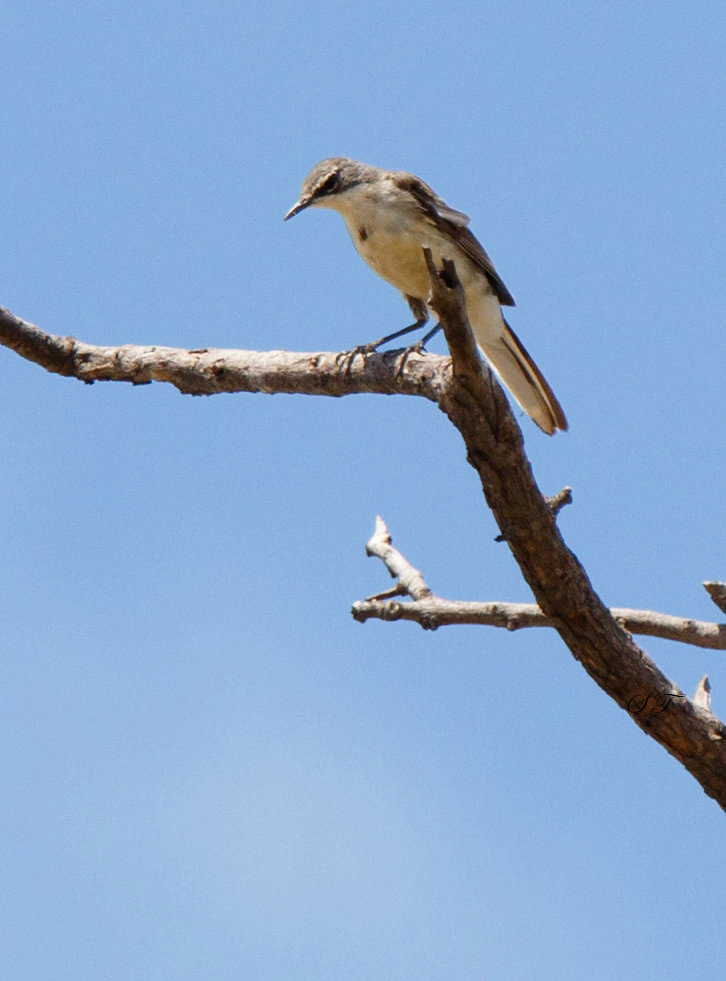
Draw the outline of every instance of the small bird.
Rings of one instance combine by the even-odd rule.
[[[285,215],[285,221],[307,207],[327,207],[341,213],[357,251],[373,270],[403,293],[417,322],[364,348],[368,350],[425,325],[429,318],[430,277],[422,249],[429,248],[438,266],[444,257],[454,261],[465,294],[467,313],[477,344],[523,410],[548,434],[569,428],[564,412],[543,375],[502,315],[501,307],[516,304],[480,243],[468,229],[470,217],[449,207],[422,179],[405,172],[393,172],[345,158],[328,158],[318,163],[303,181],[299,199]],[[421,347],[438,330],[437,326],[422,339]]]

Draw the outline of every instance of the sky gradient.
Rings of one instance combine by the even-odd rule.
[[[353,622],[350,603],[390,584],[384,569],[363,550],[380,512],[401,549],[446,598],[529,601],[531,597],[485,506],[460,438],[434,406],[416,398],[182,397],[169,386],[84,385],[46,373],[2,348],[2,625],[2,977],[9,979],[336,981],[340,979],[721,979],[724,975],[725,817],[694,780],[596,687],[553,633]],[[225,3],[35,5],[8,0],[0,13],[4,50],[0,203],[4,233],[0,304],[49,331],[97,343],[343,351],[409,323],[405,302],[358,259],[337,214],[309,211],[283,224],[305,174],[323,156],[344,155],[422,176],[451,206],[464,211],[518,304],[510,320],[563,403],[571,431],[549,439],[519,414],[541,490],[575,489],[559,525],[605,602],[713,620],[718,617],[700,582],[724,577],[724,247],[724,4],[485,2],[442,5]],[[724,655],[648,639],[642,642],[664,672],[688,693],[709,673],[715,713],[726,716]]]

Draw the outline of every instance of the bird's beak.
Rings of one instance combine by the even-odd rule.
[[[284,216],[285,221],[292,217],[302,210],[309,206],[312,200],[311,196],[306,196],[300,198]]]

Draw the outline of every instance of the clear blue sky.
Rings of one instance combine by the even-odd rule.
[[[529,594],[486,509],[459,437],[433,405],[412,398],[182,397],[168,386],[80,385],[0,352],[2,425],[2,678],[0,689],[3,979],[338,981],[343,978],[430,981],[724,977],[725,817],[688,774],[597,689],[553,634],[462,628],[426,633],[409,624],[354,623],[350,603],[389,584],[384,569],[362,551],[380,512],[400,547],[445,597],[528,601]],[[724,101],[725,7],[720,3],[482,2],[450,3],[28,3],[3,4],[0,303],[50,331],[94,342],[339,351],[408,322],[403,300],[359,261],[336,214],[311,211],[282,224],[304,175],[319,158],[337,154],[419,174],[471,222],[519,304],[511,319],[566,407],[572,430],[551,440],[522,419],[535,471],[545,494],[570,483],[576,497],[560,524],[606,602],[715,619],[701,580],[724,577]],[[725,655],[648,640],[644,646],[686,692],[710,674],[716,712],[726,716]]]

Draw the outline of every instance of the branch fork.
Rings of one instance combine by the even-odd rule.
[[[546,500],[538,487],[524,449],[522,434],[499,383],[479,358],[468,322],[463,296],[453,262],[445,261],[440,272],[428,257],[431,279],[430,307],[439,315],[452,357],[411,353],[403,366],[393,353],[357,358],[342,372],[337,354],[328,352],[241,351],[200,348],[192,350],[152,346],[103,347],[49,334],[0,308],[0,343],[49,371],[84,381],[168,382],[185,394],[210,395],[225,392],[273,392],[331,396],[365,393],[416,395],[436,403],[459,432],[489,508],[534,597],[536,604],[474,604],[443,600],[431,591],[422,575],[395,550],[382,521],[369,544],[369,554],[380,556],[396,580],[395,587],[355,605],[353,613],[359,621],[372,617],[413,620],[430,629],[450,623],[485,623],[513,630],[531,626],[554,627],[573,656],[602,690],[644,731],[680,761],[705,790],[726,811],[726,729],[709,711],[710,693],[703,682],[694,700],[687,699],[633,640],[633,633],[646,633],[715,649],[725,649],[726,626],[676,618],[647,611],[609,610],[595,592],[584,568],[563,540],[555,520],[568,495]],[[726,585],[711,582],[706,586],[719,609],[726,610]],[[643,703],[667,705],[658,712],[635,711]]]
[[[422,574],[393,545],[390,533],[383,519],[377,516],[373,535],[366,544],[366,554],[380,559],[397,582],[393,588],[352,604],[352,615],[359,623],[371,619],[394,620],[403,619],[418,623],[425,629],[435,629],[440,626],[458,624],[495,626],[512,631],[525,628],[557,626],[536,604],[524,603],[447,600],[435,594],[427,584]],[[712,650],[726,650],[726,624],[712,623],[645,610],[612,608],[609,613],[628,633],[653,636]],[[402,603],[390,601],[399,596],[409,596],[412,602]],[[704,699],[697,704],[706,704]]]

